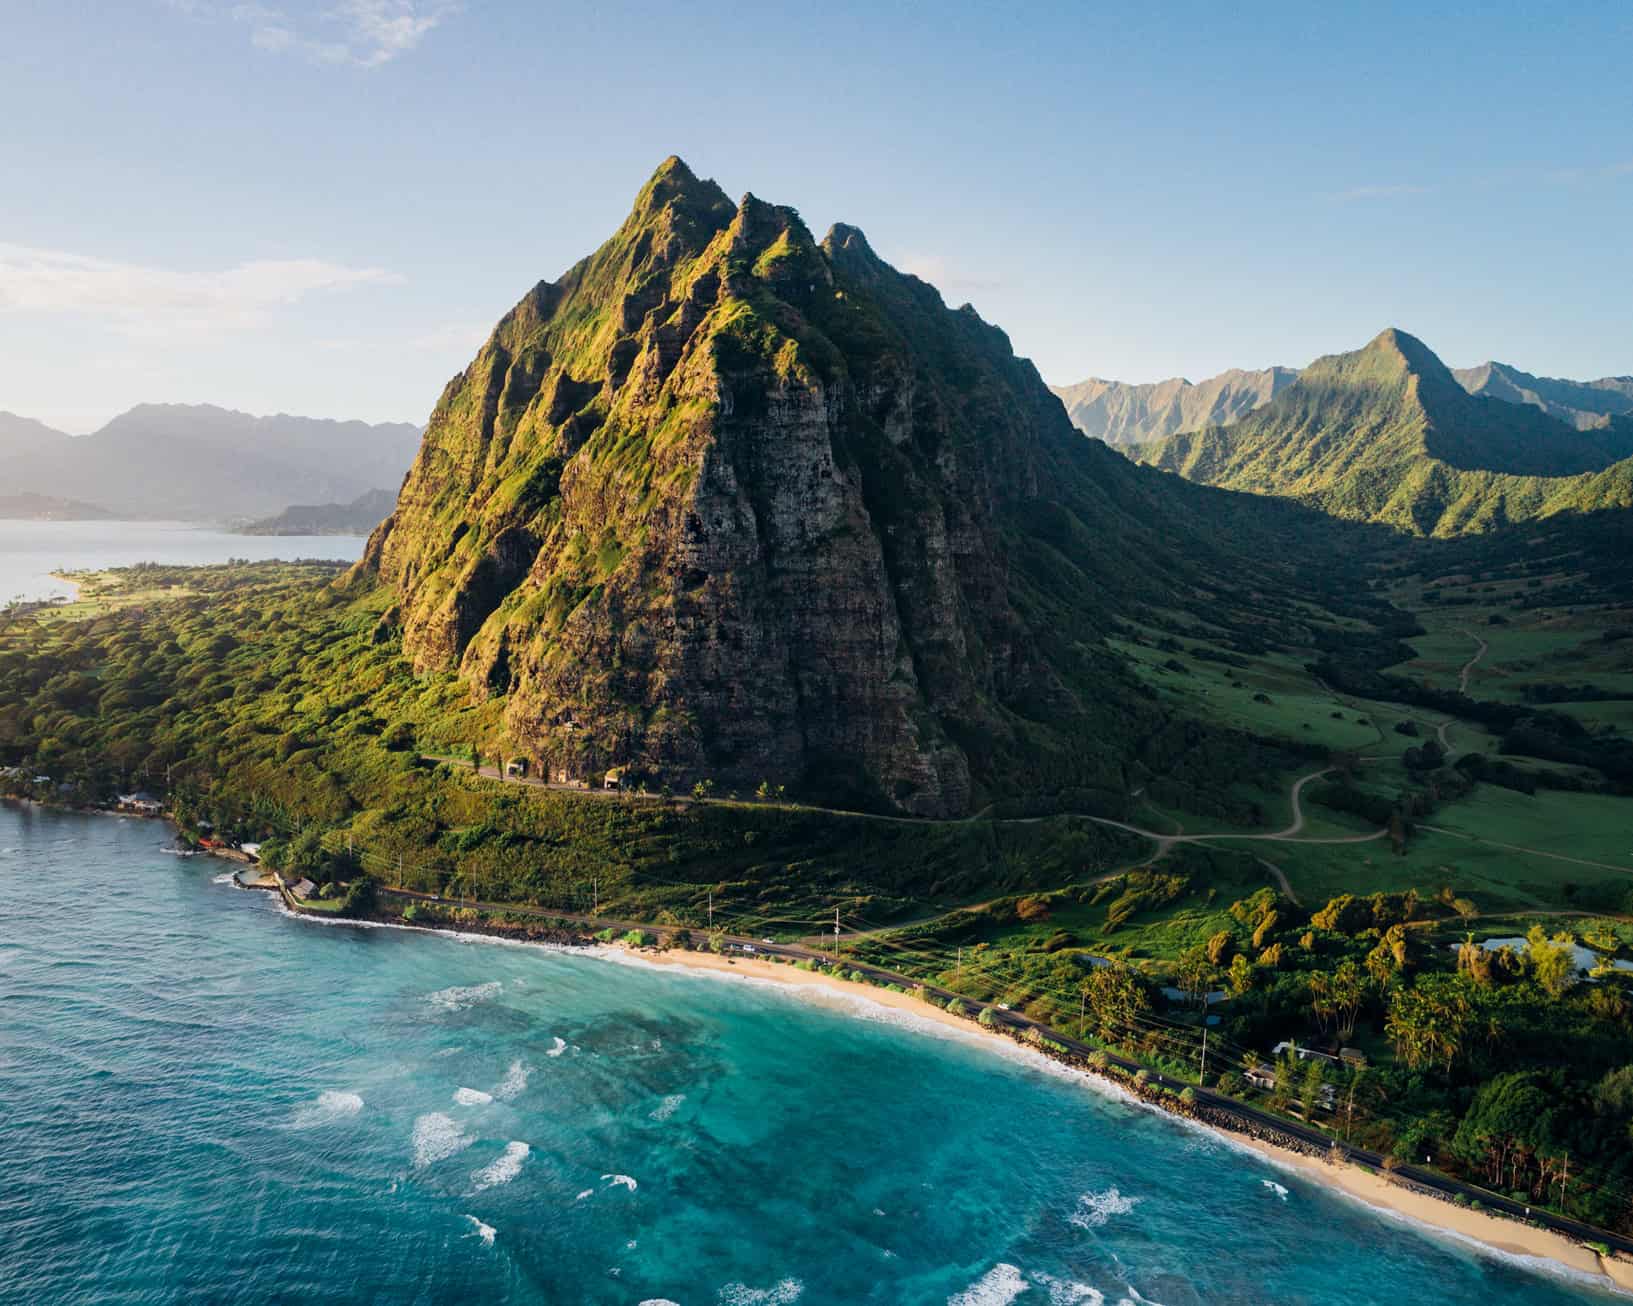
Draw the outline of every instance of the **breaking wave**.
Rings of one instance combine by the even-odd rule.
[[[1028,1290],[1030,1285],[1018,1267],[1007,1263],[999,1263],[967,1288],[947,1299],[947,1306],[1006,1306]]]
[[[511,1063],[504,1078],[491,1095],[502,1101],[512,1101],[526,1089],[530,1074],[530,1068],[520,1059]]]
[[[754,1288],[739,1282],[730,1283],[719,1289],[718,1300],[722,1306],[786,1306],[799,1300],[803,1293],[803,1283],[794,1278],[785,1278],[769,1288]]]
[[[502,983],[498,981],[489,981],[481,984],[469,986],[451,986],[428,995],[425,1000],[431,1006],[444,1012],[458,1012],[478,1003],[488,1001],[498,996],[502,990]]]
[[[603,1174],[600,1178],[610,1186],[623,1186],[633,1193],[637,1188],[637,1181],[632,1177],[621,1174]]]
[[[422,1168],[453,1156],[471,1145],[475,1140],[464,1132],[449,1116],[439,1111],[419,1116],[414,1123],[412,1138],[414,1168]]]
[[[655,1121],[667,1121],[685,1100],[685,1094],[674,1094],[665,1097],[660,1104],[649,1113],[649,1118]]]
[[[566,1051],[568,1046],[566,1042],[559,1037],[554,1037],[552,1041],[552,1047],[544,1054],[549,1057],[559,1057]]]
[[[494,1099],[493,1094],[466,1087],[457,1087],[453,1094],[453,1099],[457,1104],[466,1106],[483,1105],[491,1103]]]
[[[358,1094],[339,1091],[325,1091],[320,1093],[315,1103],[305,1105],[296,1110],[290,1120],[290,1127],[296,1129],[308,1129],[332,1123],[358,1114],[364,1106],[364,1099]]]
[[[485,1223],[473,1215],[467,1214],[463,1217],[475,1227],[466,1237],[479,1237],[486,1246],[493,1246],[496,1234],[496,1228]]]
[[[1113,1216],[1130,1213],[1143,1198],[1123,1196],[1115,1186],[1102,1192],[1084,1194],[1079,1197],[1077,1208],[1068,1221],[1076,1227],[1086,1229],[1097,1228],[1106,1224]]]
[[[1262,1179],[1262,1184],[1277,1196],[1284,1203],[1287,1199],[1289,1191],[1286,1187],[1270,1179]]]
[[[520,1171],[523,1163],[531,1152],[526,1142],[512,1141],[507,1146],[503,1154],[488,1165],[472,1172],[472,1179],[474,1183],[473,1193],[510,1182]]]

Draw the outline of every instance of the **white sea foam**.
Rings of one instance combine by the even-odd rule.
[[[526,1142],[512,1141],[507,1146],[503,1154],[488,1165],[472,1172],[472,1179],[474,1183],[473,1193],[510,1182],[520,1172],[523,1163],[531,1152]]]
[[[237,872],[229,871],[212,877],[211,884],[229,884],[234,882]]]
[[[493,1094],[466,1087],[457,1087],[453,1094],[453,1099],[458,1105],[471,1106],[490,1104],[494,1099]]]
[[[669,1299],[660,1298],[644,1299],[638,1306],[679,1306],[679,1304]]]
[[[1283,1202],[1287,1201],[1289,1191],[1286,1187],[1270,1179],[1262,1179],[1262,1184],[1279,1198]]]
[[[364,1098],[354,1093],[330,1090],[320,1093],[315,1103],[308,1104],[297,1109],[290,1118],[290,1127],[296,1129],[308,1129],[330,1124],[355,1115],[361,1111],[364,1105]]]
[[[1030,1285],[1018,1267],[1008,1263],[999,1263],[969,1287],[947,1299],[948,1306],[1006,1306],[1028,1290]]]
[[[1113,1216],[1130,1213],[1142,1198],[1123,1196],[1115,1186],[1102,1192],[1084,1194],[1079,1197],[1076,1211],[1069,1218],[1069,1222],[1078,1228],[1089,1229],[1104,1226]]]
[[[628,1175],[618,1174],[603,1174],[600,1178],[610,1186],[623,1186],[633,1193],[637,1188],[637,1181]]]
[[[685,1100],[685,1094],[674,1094],[664,1097],[660,1104],[649,1113],[649,1118],[655,1121],[665,1121],[670,1118]]]
[[[472,1232],[465,1237],[479,1237],[486,1246],[493,1246],[496,1234],[496,1228],[485,1223],[473,1215],[467,1214],[463,1217],[474,1226]]]
[[[575,1198],[575,1203],[580,1202],[594,1195],[594,1189],[586,1189],[579,1192]]]
[[[425,1000],[431,1006],[444,1012],[456,1012],[464,1010],[478,1003],[488,1001],[498,996],[502,991],[502,983],[498,981],[489,981],[481,984],[466,986],[451,986],[428,995]]]
[[[1105,1298],[1101,1291],[1089,1285],[1074,1281],[1060,1279],[1050,1275],[1039,1273],[1034,1276],[1034,1282],[1048,1293],[1051,1306],[1103,1306]]]
[[[516,1060],[511,1063],[504,1078],[493,1092],[492,1096],[502,1101],[513,1101],[526,1089],[531,1071],[524,1061]]]
[[[803,1283],[793,1278],[786,1278],[767,1288],[754,1288],[739,1282],[726,1284],[719,1290],[718,1299],[722,1306],[786,1306],[799,1300],[803,1293]]]
[[[545,1055],[552,1058],[560,1056],[567,1051],[568,1047],[567,1043],[559,1037],[553,1037],[551,1048],[546,1051]]]
[[[422,1168],[453,1156],[472,1144],[475,1140],[464,1132],[449,1116],[439,1111],[422,1115],[415,1120],[412,1134],[414,1168]]]

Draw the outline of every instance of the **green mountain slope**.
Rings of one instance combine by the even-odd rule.
[[[1114,445],[1138,444],[1215,425],[1227,425],[1266,403],[1296,378],[1296,370],[1282,366],[1252,371],[1233,369],[1195,384],[1181,378],[1146,384],[1134,384],[1091,378],[1074,385],[1050,388],[1065,406],[1074,425],[1084,433]]]
[[[1123,768],[1161,719],[1102,639],[1117,614],[1140,604],[1200,602],[1226,614],[1241,568],[1220,558],[1223,521],[1241,516],[1242,501],[1157,478],[1075,431],[1030,364],[969,307],[949,311],[932,287],[881,262],[857,229],[837,225],[818,243],[792,209],[726,195],[672,158],[651,178],[621,229],[589,259],[527,293],[441,398],[393,514],[375,534],[359,569],[396,589],[405,649],[420,669],[457,668],[479,694],[503,698],[508,747],[544,770],[597,783],[612,766],[682,790],[703,779],[751,790],[762,778],[804,793],[934,815],[968,811],[1001,792],[1127,792]],[[1252,503],[1253,527],[1231,527],[1246,538],[1287,523]],[[1268,580],[1239,595],[1274,620]]]
[[[1578,431],[1531,407],[1471,396],[1423,343],[1398,330],[1387,330],[1360,351],[1318,359],[1269,404],[1233,426],[1180,435],[1133,451],[1134,458],[1202,483],[1298,499],[1335,516],[1380,522],[1415,533],[1443,535],[1482,530],[1539,515],[1633,505],[1633,422],[1616,418],[1604,427]]]
[[[237,533],[256,536],[367,535],[394,509],[396,500],[392,491],[372,490],[347,503],[330,503],[314,505],[294,505],[273,516],[253,522],[238,529]]]

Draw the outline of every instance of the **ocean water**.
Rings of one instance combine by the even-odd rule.
[[[794,1303],[998,1304],[1477,1302],[1497,1306],[1612,1300],[1597,1290],[1415,1231],[1176,1123],[974,1039],[927,1030],[908,1017],[859,1019],[860,1004],[582,954],[292,920],[270,897],[224,884],[228,863],[164,854],[159,824],[0,805],[0,1302],[510,1302],[784,1306]]]
[[[361,555],[365,539],[351,536],[298,536],[276,537],[244,536],[185,523],[100,521],[92,522],[55,522],[0,520],[0,604],[19,597],[32,600],[72,594],[72,589],[50,575],[55,570],[102,569],[148,561],[175,564],[216,564],[235,557],[256,560],[307,558],[354,560]]]

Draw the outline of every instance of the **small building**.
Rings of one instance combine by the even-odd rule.
[[[317,893],[317,886],[309,879],[304,877],[291,886],[291,891],[295,897],[303,900],[311,898]]]
[[[507,777],[518,778],[525,778],[528,773],[529,765],[526,758],[513,758],[506,763],[505,772]]]
[[[252,860],[258,860],[261,846],[259,842],[247,842],[240,844],[240,851],[242,852]]]
[[[1271,1054],[1278,1058],[1289,1052],[1299,1061],[1319,1060],[1329,1064],[1339,1064],[1339,1058],[1331,1054],[1314,1049],[1302,1047],[1289,1041],[1284,1041],[1275,1045]]]
[[[156,816],[162,814],[162,804],[160,800],[145,791],[139,791],[135,793],[118,796],[117,803],[119,809],[143,816]]]
[[[609,791],[618,791],[623,787],[624,767],[615,767],[606,771],[603,778],[602,789]]]
[[[1248,1069],[1245,1073],[1246,1080],[1252,1087],[1265,1091],[1273,1091],[1276,1084],[1276,1074],[1267,1068],[1260,1066]]]

